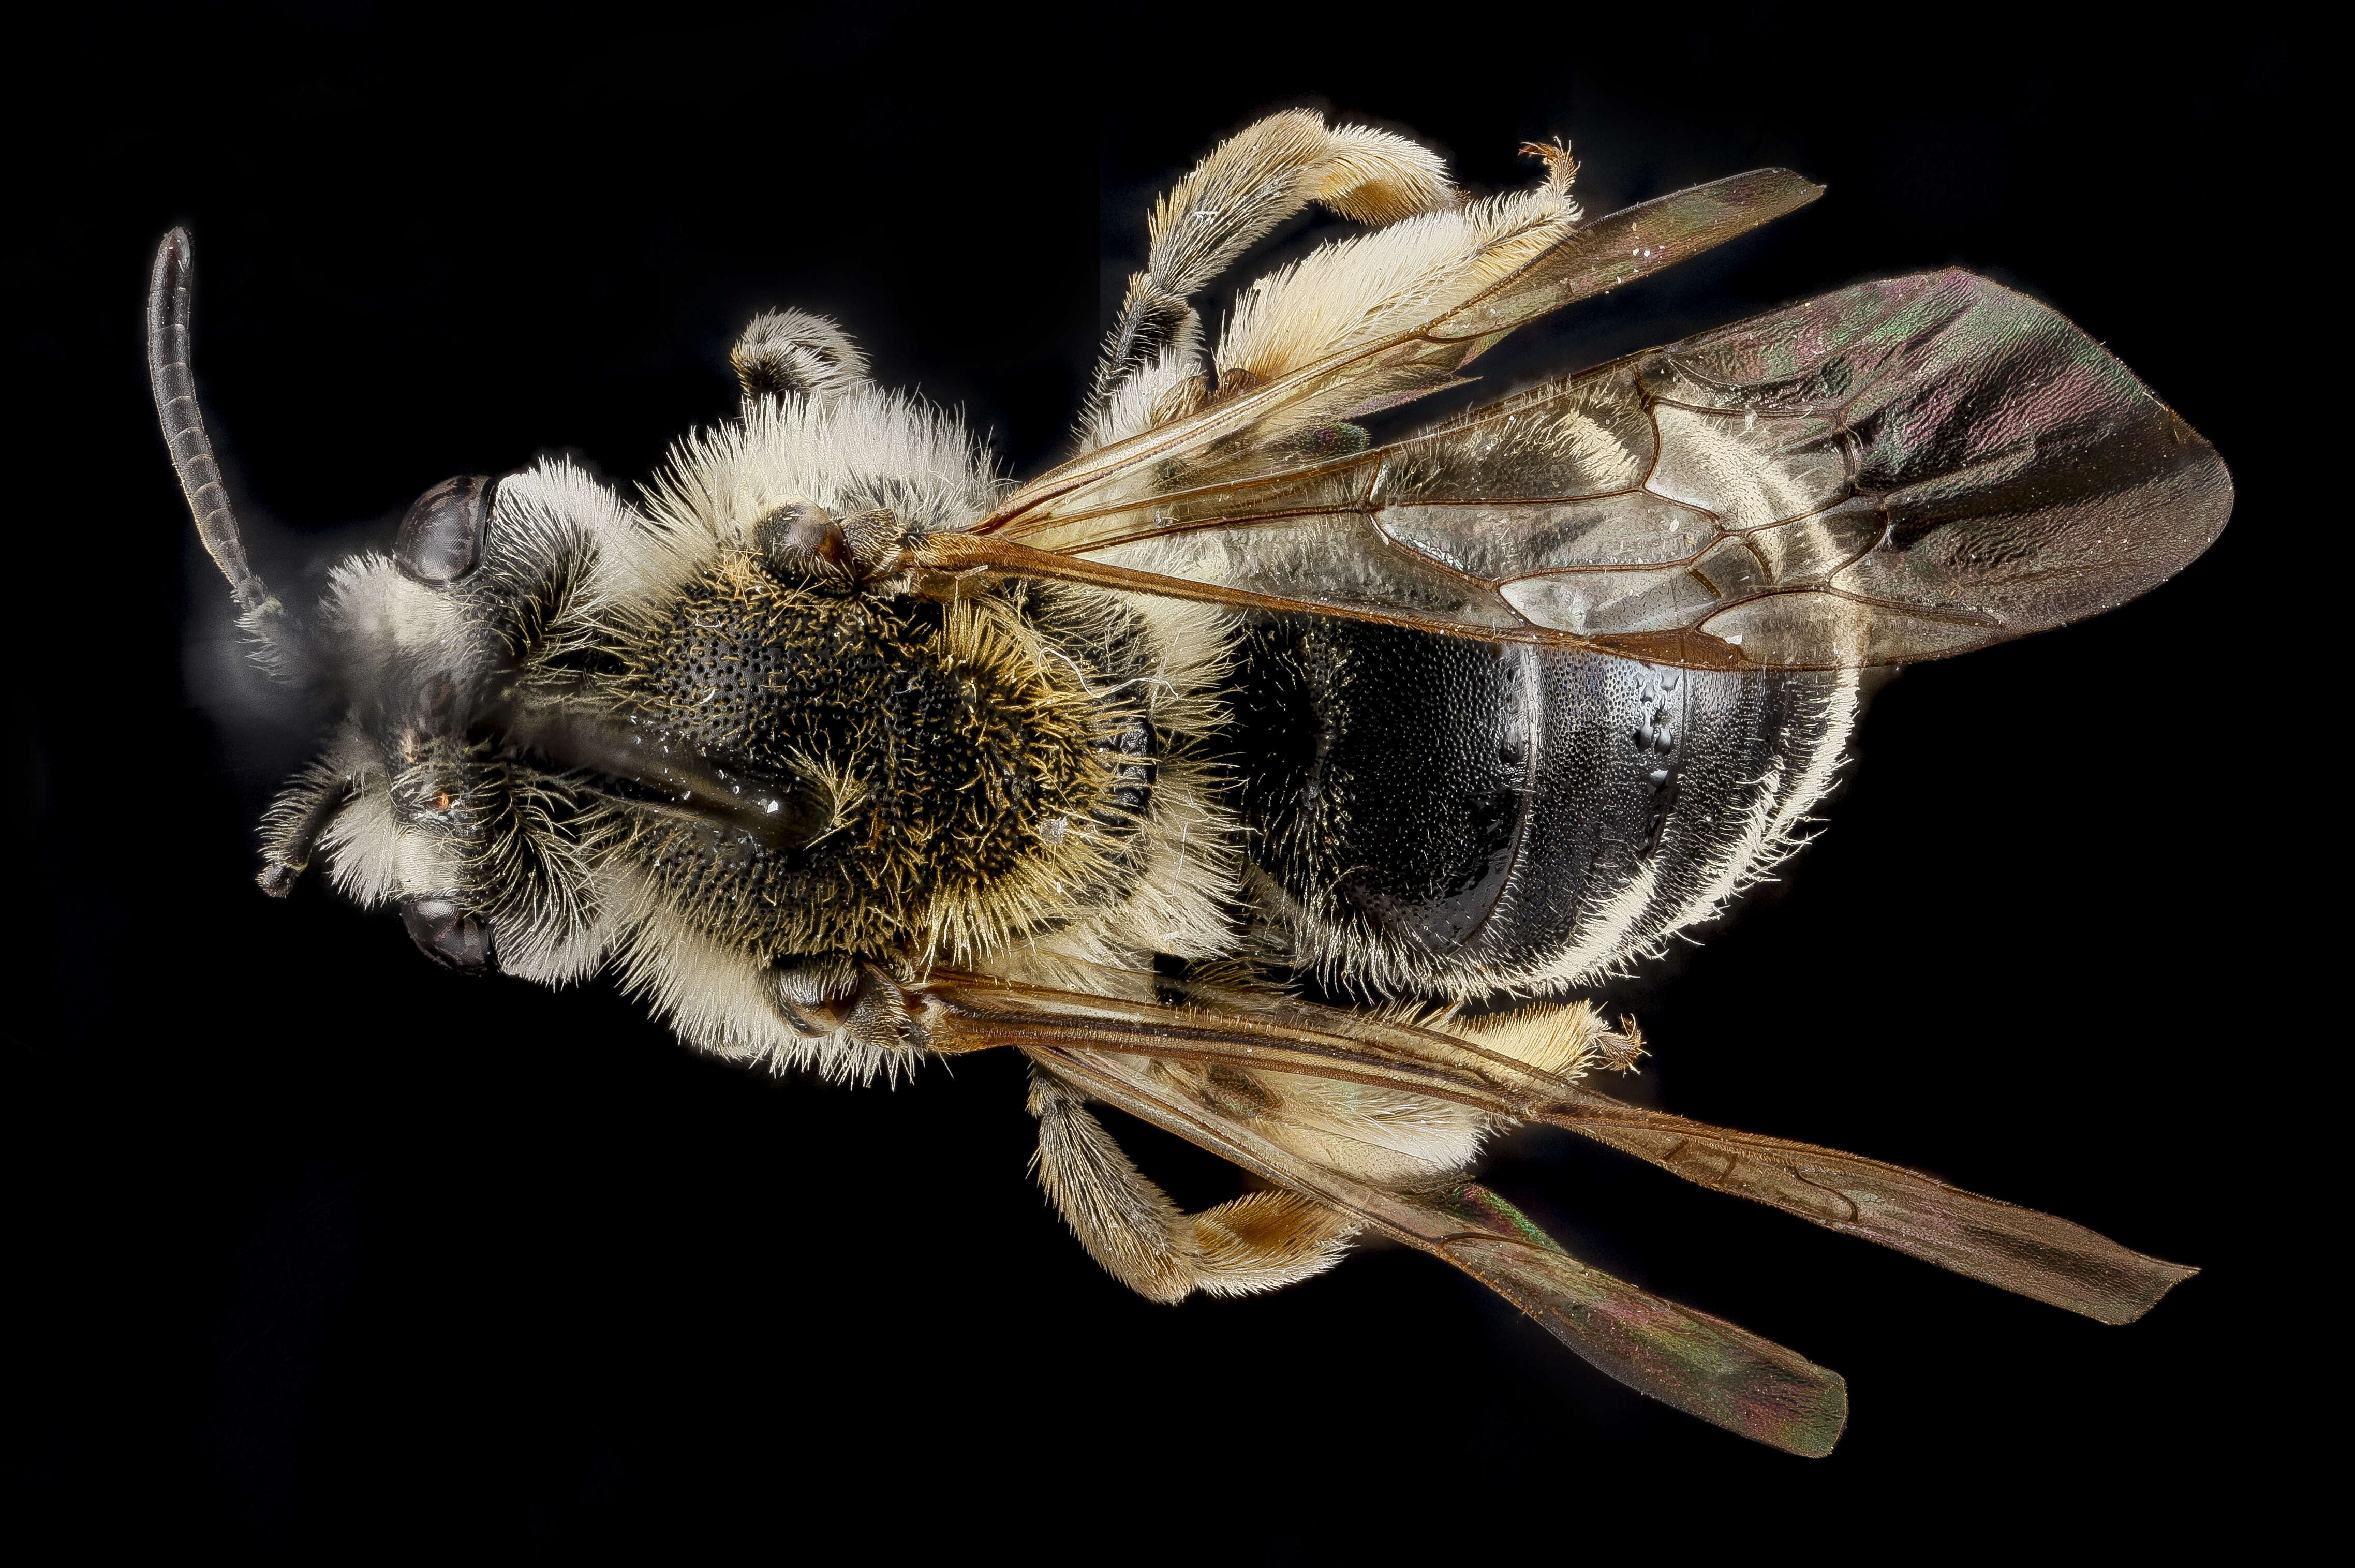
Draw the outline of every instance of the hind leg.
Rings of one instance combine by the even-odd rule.
[[[1325,1272],[1339,1261],[1355,1229],[1353,1222],[1297,1194],[1273,1190],[1251,1193],[1193,1215],[1187,1214],[1134,1165],[1071,1088],[1034,1068],[1028,1106],[1040,1126],[1034,1168],[1050,1200],[1092,1257],[1120,1281],[1151,1300],[1174,1304],[1198,1290],[1214,1296],[1243,1295],[1279,1288]]]

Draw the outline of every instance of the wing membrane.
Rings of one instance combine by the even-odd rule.
[[[1807,1144],[1724,1129],[1625,1104],[1449,1034],[1287,999],[1076,965],[1062,977],[1086,989],[937,974],[928,989],[940,1043],[947,1050],[1053,1041],[1075,1049],[1227,1064],[1252,1071],[1347,1080],[1454,1101],[1512,1120],[1543,1122],[1578,1133],[1710,1189],[1744,1197],[1982,1281],[2110,1324],[2135,1321],[2194,1270],[2136,1253],[2077,1223],[1977,1195],[1914,1171]],[[1357,1127],[1318,1129],[1357,1135]]]
[[[964,538],[962,561],[1156,592],[1333,613],[1488,639],[1571,644],[1699,667],[1831,667],[1941,657],[2091,616],[2147,591],[2202,552],[2229,517],[2232,486],[2214,451],[2098,345],[2047,306],[1967,274],[1950,272],[1854,287],[1512,397],[1439,429],[1340,462],[1135,495],[1143,479],[1075,488],[1006,536],[1069,562],[990,558],[991,540]]]
[[[1244,1124],[1160,1081],[1137,1059],[1056,1042],[1051,1030],[1042,1030],[1025,1051],[1052,1072],[1100,1099],[1453,1264],[1506,1297],[1597,1369],[1643,1393],[1756,1441],[1809,1457],[1829,1453],[1846,1422],[1845,1381],[1796,1353],[1712,1317],[1678,1306],[1577,1261],[1505,1200],[1474,1183],[1455,1183],[1437,1193],[1406,1194],[1369,1186],[1304,1159]]]
[[[2111,1324],[2131,1323],[2147,1312],[2167,1291],[2198,1270],[2135,1253],[2079,1224],[1962,1190],[1914,1171],[1807,1144],[1734,1132],[1625,1104],[1582,1089],[1572,1100],[1543,1119],[1636,1157],[1699,1185],[1769,1204],[1837,1232],[1855,1235],[2008,1290]]]
[[[1580,229],[1415,333],[1335,356],[1197,413],[1082,456],[1021,487],[973,531],[1040,543],[1035,537],[1060,515],[1137,499],[1218,477],[1264,471],[1282,457],[1284,440],[1302,428],[1393,405],[1451,385],[1455,371],[1517,326],[1566,304],[1619,286],[1720,244],[1817,198],[1822,189],[1785,169],[1765,169],[1735,176],[1624,209]]]

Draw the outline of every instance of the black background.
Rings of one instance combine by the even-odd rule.
[[[2228,1477],[2268,1443],[2268,1395],[2302,1375],[2269,1317],[2303,1277],[2263,1228],[2264,1129],[2224,1117],[2273,1044],[2250,1003],[2300,961],[2265,867],[2299,851],[2295,661],[2257,588],[2309,465],[2251,385],[2295,365],[2275,333],[2301,306],[2268,206],[2303,40],[2223,18],[2203,33],[2029,8],[1301,11],[993,11],[870,4],[810,16],[783,5],[617,30],[577,12],[296,5],[72,8],[20,59],[12,364],[32,412],[14,454],[16,996],[7,1041],[9,1466],[21,1531],[223,1541],[312,1560],[415,1550],[813,1554],[819,1541],[1281,1562],[1450,1537],[1472,1558],[1631,1539],[1888,1555],[1969,1541],[2166,1539],[2225,1507],[2255,1524],[2286,1504]],[[1223,133],[1297,102],[1419,132],[1485,189],[1529,179],[1519,141],[1571,133],[1593,212],[1754,165],[1784,163],[1829,185],[1815,208],[1537,330],[1490,362],[1478,395],[1864,278],[1960,263],[2037,294],[2105,342],[2222,450],[2241,488],[2234,527],[2182,578],[2100,621],[1903,675],[1876,700],[1827,836],[1721,930],[1611,994],[1641,1013],[1657,1052],[1629,1093],[1688,1114],[1902,1160],[2207,1269],[2133,1328],[2085,1322],[1546,1135],[1508,1139],[1489,1177],[1593,1263],[1796,1347],[1849,1376],[1855,1418],[1832,1459],[1785,1459],[1611,1385],[1468,1280],[1397,1250],[1269,1299],[1156,1308],[1126,1295],[1079,1253],[1028,1181],[1018,1062],[971,1058],[888,1093],[750,1077],[686,1053],[603,981],[559,994],[431,971],[389,916],[356,913],[314,878],[282,904],[252,891],[251,819],[310,741],[236,666],[222,585],[196,549],[151,419],[137,330],[155,238],[186,220],[198,245],[197,366],[261,569],[290,593],[437,480],[569,447],[624,481],[731,403],[723,350],[751,310],[787,303],[837,314],[892,381],[966,408],[1018,473],[1050,459],[1158,188]],[[1139,1132],[1140,1157],[1191,1202],[1229,1193],[1211,1161]]]

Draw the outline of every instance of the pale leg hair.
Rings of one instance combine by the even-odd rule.
[[[1457,202],[1457,195],[1437,155],[1402,137],[1359,125],[1327,126],[1314,112],[1292,111],[1263,118],[1220,144],[1156,205],[1149,220],[1147,265],[1133,275],[1098,368],[1081,429],[1083,451],[1123,438],[1154,421],[1156,405],[1205,391],[1200,319],[1188,300],[1280,223],[1314,203],[1355,222],[1384,224]]]
[[[1197,1290],[1214,1296],[1236,1296],[1276,1289],[1323,1273],[1340,1260],[1357,1226],[1337,1213],[1297,1194],[1277,1190],[1253,1192],[1193,1215],[1186,1214],[1131,1161],[1069,1086],[1033,1066],[1028,1108],[1040,1125],[1033,1167],[1050,1201],[1092,1257],[1120,1281],[1151,1300],[1173,1305]]]
[[[762,312],[748,324],[729,353],[730,364],[738,375],[747,401],[765,396],[800,396],[822,402],[869,385],[868,358],[837,324],[829,318],[797,310]]]

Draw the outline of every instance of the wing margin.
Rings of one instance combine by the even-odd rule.
[[[2051,628],[2121,605],[2178,572],[2219,536],[2232,511],[2232,479],[2214,450],[2103,347],[2047,305],[1965,272],[1949,272],[1858,285],[1527,391],[1389,446],[1345,459],[1071,506],[1005,535],[933,536],[932,566],[1086,581],[1107,588],[1375,621],[1478,640],[1552,644],[1700,668],[1825,668],[1938,658]]]
[[[1023,1047],[1025,1055],[1090,1094],[1260,1175],[1350,1215],[1392,1238],[1451,1264],[1509,1301],[1597,1370],[1646,1395],[1736,1434],[1804,1457],[1828,1455],[1847,1424],[1846,1381],[1795,1352],[1719,1318],[1672,1303],[1578,1261],[1506,1200],[1476,1183],[1457,1181],[1432,1193],[1401,1193],[1362,1183],[1298,1157],[1232,1119],[1170,1092],[1131,1057],[1056,1043],[1050,1033]]]
[[[1456,1102],[1513,1122],[1540,1122],[1584,1136],[1699,1185],[1750,1200],[1998,1287],[2113,1325],[2135,1321],[2196,1269],[2145,1255],[2073,1221],[1987,1198],[1902,1167],[1808,1144],[1728,1129],[1629,1104],[1446,1032],[1283,997],[1073,965],[1064,977],[1090,990],[937,971],[922,989],[935,1049],[968,1050],[1055,1043],[1077,1049],[1231,1065],[1251,1071],[1345,1080]]]

